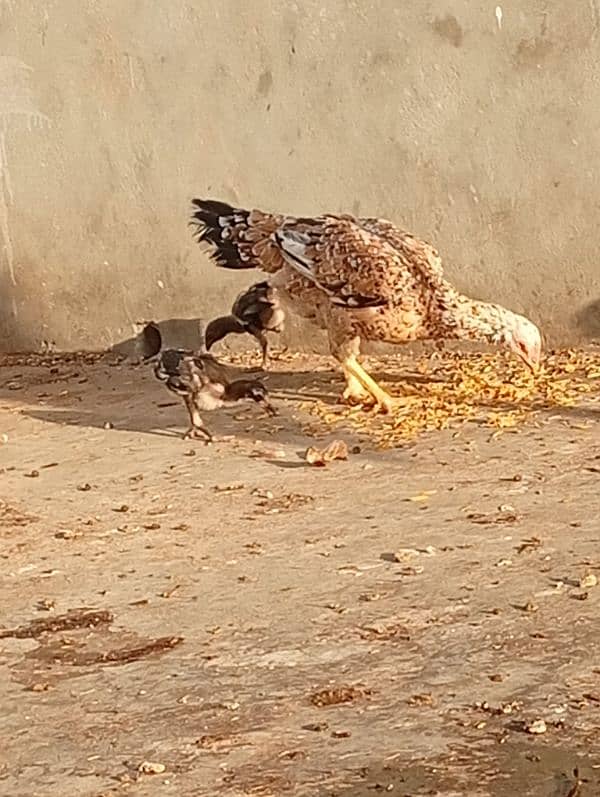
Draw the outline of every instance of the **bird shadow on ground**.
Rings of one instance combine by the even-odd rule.
[[[571,406],[550,403],[542,399],[534,400],[530,403],[524,402],[494,401],[487,399],[479,402],[474,402],[474,405],[484,411],[498,413],[508,413],[521,410],[538,412],[548,416],[560,417],[584,420],[600,420],[600,407],[594,407],[581,405]],[[469,420],[474,423],[485,425],[487,422],[485,418],[474,417]]]
[[[24,415],[42,421],[64,425],[132,432],[168,437],[180,437],[187,427],[188,417],[183,401],[178,401],[154,379],[151,369],[137,366],[124,372],[121,365],[115,379],[95,384],[93,395],[87,390],[83,395],[73,397],[81,403],[74,406],[73,399],[61,401],[59,406],[25,404],[20,411]],[[299,402],[320,400],[335,404],[341,391],[341,380],[331,372],[302,374],[297,372],[270,372],[265,379],[274,405],[279,411],[278,416],[270,419],[258,405],[248,402],[241,402],[202,415],[205,424],[217,438],[232,436],[241,439],[268,439],[275,443],[301,444],[307,440],[301,422],[292,416]],[[130,377],[132,373],[140,378],[132,392]],[[244,375],[260,377],[261,373],[245,369]],[[7,390],[6,397],[14,401],[17,394]],[[339,385],[331,386],[332,381],[339,381]],[[25,402],[30,397],[24,395]],[[69,385],[63,382],[60,387]],[[29,387],[38,388],[38,384]]]
[[[130,406],[125,410],[117,404],[107,404],[86,408],[60,407],[30,408],[23,410],[23,414],[41,421],[64,425],[138,433],[156,436],[181,438],[188,425],[188,417],[184,404],[160,408],[152,401],[142,402],[138,400],[134,406]],[[233,436],[237,438],[270,438],[275,442],[291,442],[302,433],[299,427],[284,414],[268,419],[259,408],[246,406],[228,408],[204,414],[203,419],[207,427],[217,439]],[[281,430],[282,422],[286,428]]]
[[[131,432],[167,437],[181,437],[187,427],[188,416],[184,406],[155,380],[150,365],[128,365],[122,363],[107,369],[103,366],[77,369],[77,378],[84,372],[94,383],[93,395],[86,391],[75,399],[80,402],[78,406],[66,397],[59,405],[25,406],[21,409],[22,414],[41,421],[63,425]],[[250,402],[244,402],[203,414],[204,423],[216,437],[252,440],[265,439],[277,444],[291,444],[305,447],[315,436],[303,430],[303,422],[294,416],[299,406],[307,410],[312,402],[320,402],[333,407],[338,406],[344,385],[341,374],[334,368],[330,370],[272,370],[266,372],[253,368],[234,368],[242,375],[262,379],[280,413],[276,418],[268,418],[259,407]],[[431,381],[421,375],[387,374],[383,375],[385,382],[422,382]],[[37,368],[31,372],[32,382],[23,374],[24,389],[42,387]],[[305,462],[283,463],[274,459],[273,464],[279,467],[303,467]],[[344,436],[350,440],[356,437],[356,431],[343,429]],[[60,387],[77,386],[66,377]],[[15,400],[16,393],[8,390],[5,397]],[[311,423],[308,412],[304,423]],[[332,436],[342,430],[331,429]],[[329,437],[324,430],[323,439]],[[51,395],[45,400],[52,402]]]
[[[587,794],[583,789],[598,787],[599,780],[593,769],[593,758],[585,752],[565,746],[552,745],[532,756],[527,744],[517,740],[505,744],[506,749],[483,751],[480,745],[474,744],[469,749],[469,765],[439,761],[407,761],[400,757],[377,763],[369,762],[354,771],[348,771],[350,783],[346,785],[331,785],[315,791],[315,797],[365,797],[372,794],[391,792],[407,795],[482,793],[476,788],[482,784],[498,797],[512,797],[517,794],[545,795],[545,797],[564,797]],[[506,722],[506,727],[523,735],[523,727],[513,721]],[[582,773],[575,769],[580,766]]]
[[[328,404],[338,404],[344,385],[341,372],[332,368],[331,370],[309,371],[268,371],[264,372],[259,369],[252,369],[247,372],[262,380],[275,397],[279,392],[284,398],[301,400],[316,399]],[[444,382],[445,378],[430,374],[425,375],[412,372],[393,372],[374,369],[368,369],[371,376],[378,382],[389,385],[401,385],[412,386]]]
[[[64,373],[54,374],[40,368],[26,369],[19,376],[24,394],[11,389],[10,367],[6,378],[0,381],[0,397],[13,401],[19,396],[24,404],[20,412],[38,420],[65,425],[136,432],[166,437],[180,436],[186,428],[188,418],[184,406],[154,379],[151,365],[103,364],[88,366],[65,366]],[[218,437],[231,436],[242,439],[271,438],[274,443],[306,444],[307,436],[302,423],[294,414],[299,408],[309,410],[311,403],[318,402],[334,407],[338,406],[343,386],[342,376],[337,369],[301,370],[270,370],[264,373],[259,367],[234,368],[242,376],[250,376],[263,380],[271,395],[274,405],[280,409],[280,416],[269,420],[255,404],[244,402],[205,414],[204,420],[210,430]],[[390,386],[391,392],[401,394],[403,385],[409,388],[446,381],[441,375],[416,373],[408,370],[391,371],[374,368],[372,372],[375,378]],[[545,405],[541,402],[533,407],[548,413],[553,412],[566,418],[599,420],[600,409],[587,406],[568,407]],[[46,404],[37,405],[30,395],[35,389],[59,383],[66,396],[46,396]],[[486,401],[477,404],[482,410],[509,411],[523,407],[518,403]],[[356,434],[344,428],[344,435]],[[86,381],[87,387],[79,388],[82,381]]]

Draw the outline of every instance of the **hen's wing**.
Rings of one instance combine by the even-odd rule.
[[[274,236],[288,265],[325,292],[334,304],[352,308],[397,305],[409,291],[421,293],[431,288],[435,275],[419,251],[410,254],[401,252],[380,235],[367,229],[352,218],[330,216],[309,225],[300,223],[288,223],[277,230]]]

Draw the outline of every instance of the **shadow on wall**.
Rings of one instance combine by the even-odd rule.
[[[136,335],[114,345],[109,351],[128,360],[138,361],[155,356],[163,348],[182,348],[192,350],[202,349],[204,342],[204,331],[209,319],[195,318],[171,318],[158,321],[144,321],[139,323]],[[319,353],[329,353],[325,332],[310,327],[300,319],[292,317],[286,319],[286,326],[282,335],[271,337],[271,342],[275,341],[286,348],[292,340],[305,342],[304,346],[295,345],[294,349]],[[210,350],[218,357],[220,351],[226,350],[232,352],[255,349],[258,353],[258,346],[250,335],[230,335]]]
[[[12,350],[21,351],[26,349],[28,341],[18,328],[18,320],[15,311],[14,304],[14,286],[10,281],[9,274],[0,268],[0,352],[4,352],[7,350],[6,341],[10,341],[10,346]]]
[[[584,307],[576,316],[576,322],[578,327],[586,338],[593,341],[600,341],[600,299],[596,299]]]
[[[183,318],[171,318],[159,322],[149,321],[140,323],[137,335],[113,346],[110,351],[115,354],[133,360],[140,360],[155,356],[163,348],[181,348],[193,350],[198,350],[203,346],[206,321],[200,318],[187,319]]]

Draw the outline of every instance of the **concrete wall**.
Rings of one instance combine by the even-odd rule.
[[[242,284],[255,276],[214,270],[192,242],[187,224],[189,199],[194,195],[212,196],[242,204],[302,213],[344,210],[389,216],[439,245],[455,283],[478,296],[495,299],[535,318],[557,343],[600,332],[600,0],[506,0],[432,0],[251,0],[0,0],[0,349],[37,348],[44,339],[64,348],[106,346],[130,336],[137,320],[212,314],[224,307]]]

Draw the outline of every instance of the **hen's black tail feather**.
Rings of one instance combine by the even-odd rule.
[[[235,208],[227,203],[214,200],[192,199],[193,210],[190,224],[195,227],[195,238],[199,243],[206,242],[211,248],[210,256],[217,266],[230,269],[254,269],[255,265],[242,259],[237,246],[235,242],[227,237],[228,228],[247,219],[248,211]]]

